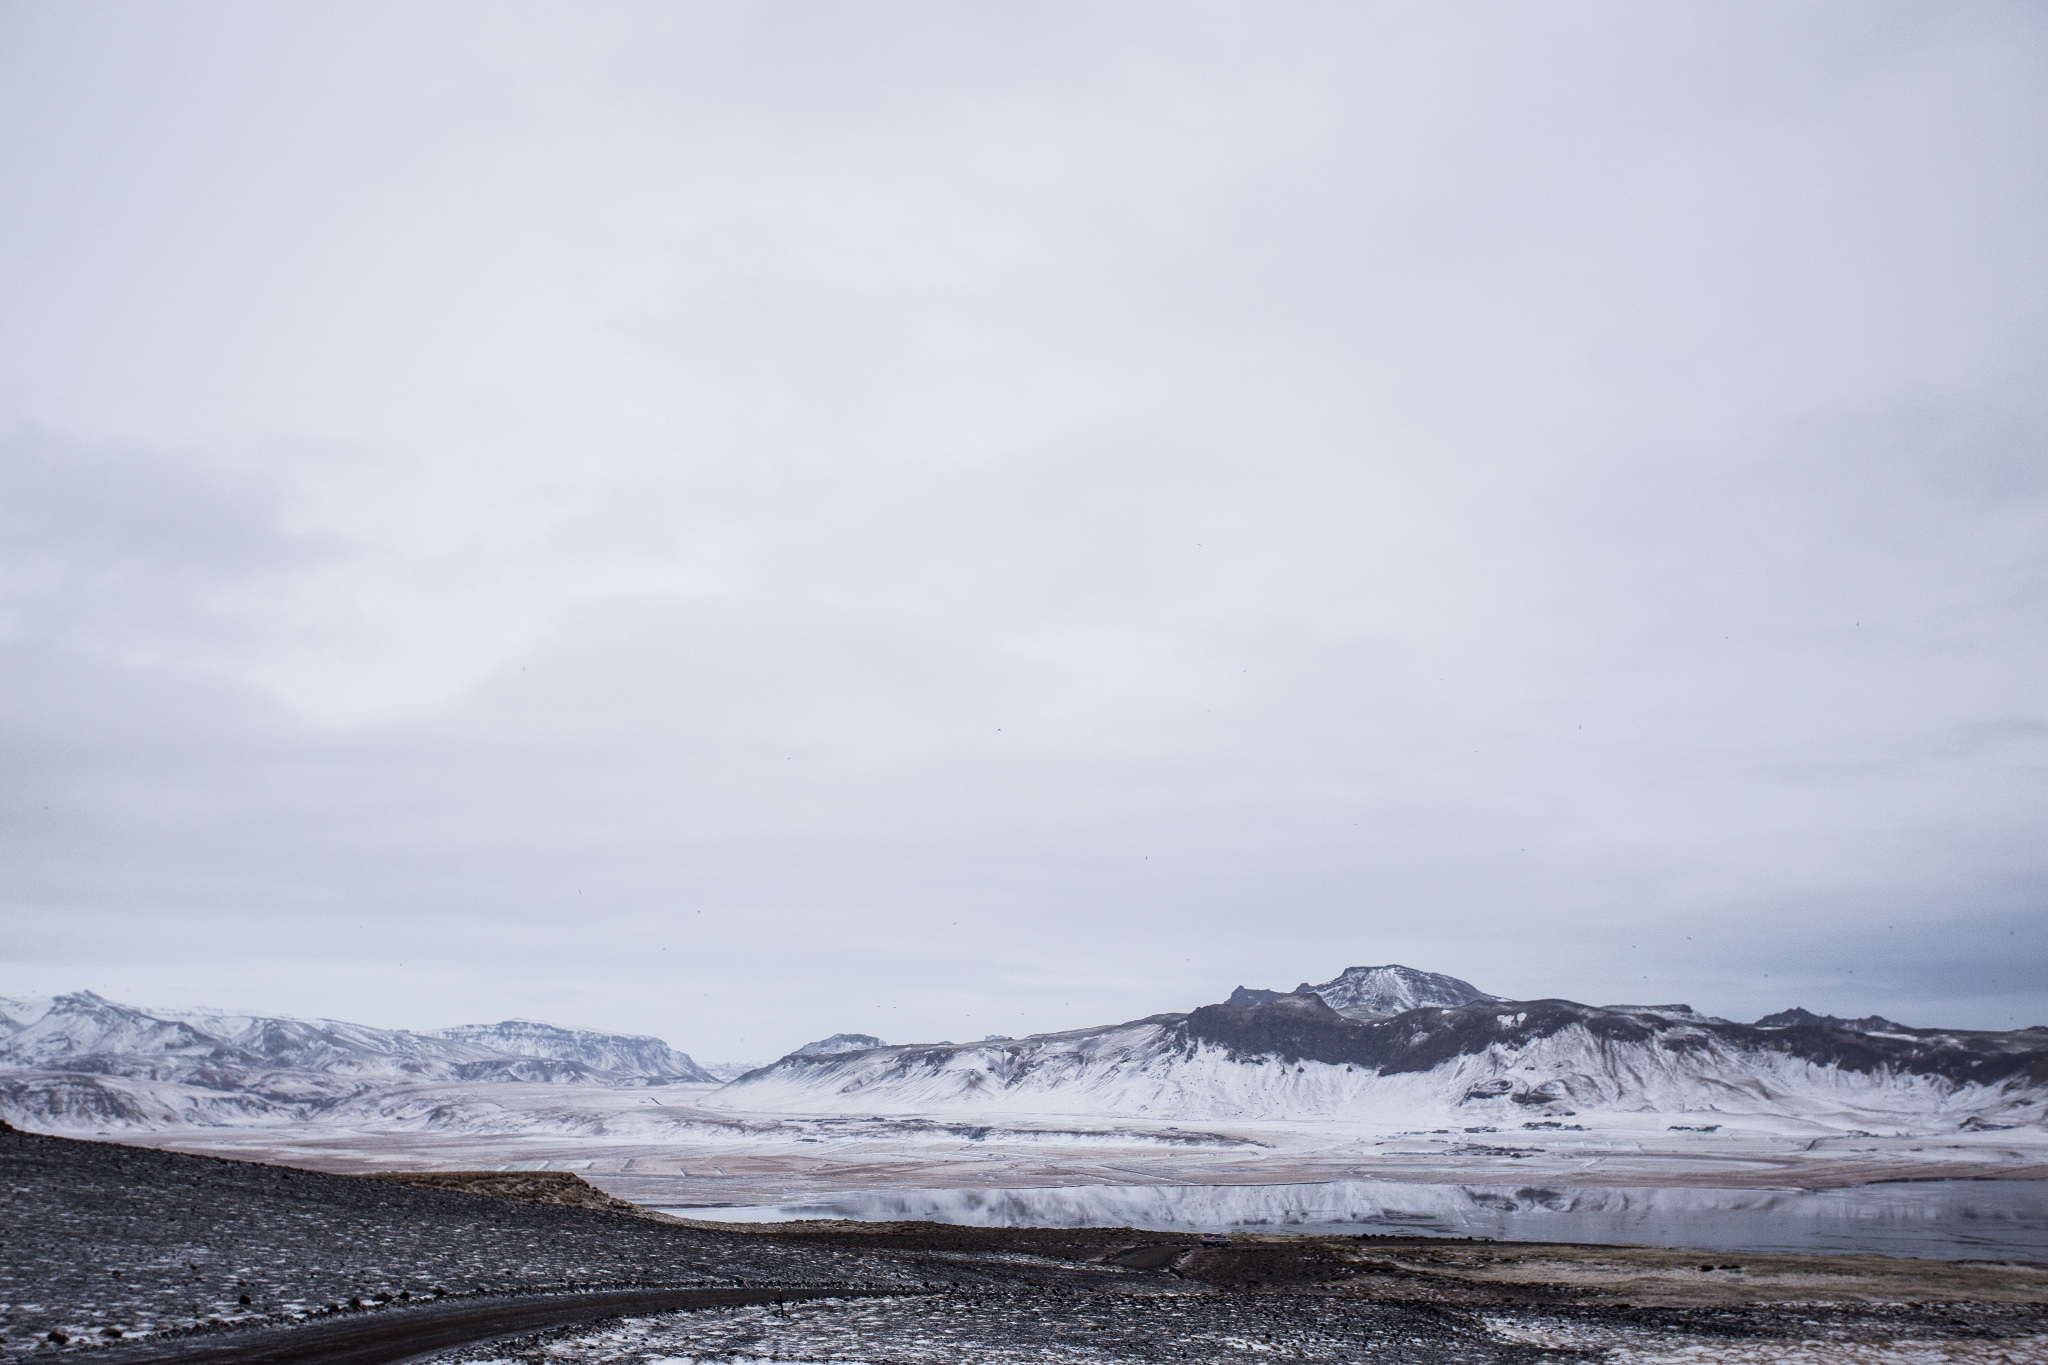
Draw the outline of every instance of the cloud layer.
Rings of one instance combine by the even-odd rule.
[[[1458,973],[1500,994],[1673,999],[1745,1016],[1788,1005],[1997,1027],[2045,1020],[2048,502],[2041,451],[2048,25],[2028,6],[1070,6],[344,6],[0,10],[0,775],[6,990],[72,989],[429,1025],[518,1014],[657,1031],[703,1056],[767,1056],[833,1030],[954,1038],[1098,1023],[1387,960]]]

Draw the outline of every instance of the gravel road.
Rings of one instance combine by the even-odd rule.
[[[102,1365],[394,1365],[455,1349],[621,1317],[706,1309],[795,1304],[811,1299],[852,1297],[848,1291],[805,1289],[638,1289],[484,1298],[381,1309],[309,1325],[253,1330],[133,1347],[115,1347],[93,1354]]]

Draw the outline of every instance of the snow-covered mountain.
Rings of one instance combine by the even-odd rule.
[[[1347,968],[1335,978],[1318,986],[1303,981],[1292,994],[1314,994],[1339,1013],[1361,1020],[1383,1018],[1421,1007],[1451,1007],[1499,999],[1460,979],[1390,963],[1383,966],[1356,966]],[[1233,992],[1229,1002],[1242,1004],[1268,1002],[1287,993],[1239,987]]]
[[[307,1116],[389,1086],[432,1081],[480,1083],[527,1082],[627,1086],[714,1082],[690,1057],[651,1037],[611,1034],[519,1020],[417,1033],[333,1021],[245,1015],[203,1010],[145,1010],[82,992],[41,1000],[0,1000],[0,1113],[29,1123],[100,1124],[231,1122]]]
[[[1998,1033],[1906,1028],[1881,1020],[1844,1021],[1791,1010],[1748,1025],[1702,1016],[1683,1005],[1594,1007],[1561,1000],[1506,1002],[1455,980],[1396,968],[1365,968],[1318,987],[1287,993],[1239,989],[1228,1002],[1106,1027],[977,1044],[897,1046],[826,1055],[794,1054],[729,1084],[704,1103],[734,1110],[848,1114],[1010,1112],[1207,1120],[1350,1120],[1366,1123],[1452,1124],[1480,1131],[1562,1124],[1590,1113],[1769,1116],[1847,1126],[1898,1119],[1936,1128],[2040,1125],[2048,1108],[2048,1028]],[[1422,990],[1468,995],[1464,1002],[1381,1013],[1379,1004]],[[1331,1007],[1325,990],[1346,1002],[1349,1013]]]

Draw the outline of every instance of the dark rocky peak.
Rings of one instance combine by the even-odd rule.
[[[1225,1012],[1238,1017],[1300,1017],[1321,1020],[1341,1021],[1343,1017],[1313,991],[1281,992],[1240,988],[1223,1004],[1207,1006],[1195,1013]]]
[[[143,1017],[143,1012],[133,1007],[110,1001],[89,990],[82,990],[51,997],[49,1009],[50,1013],[95,1014],[106,1013],[139,1017]]]
[[[1248,988],[1241,985],[1235,988],[1225,1003],[1232,1005],[1247,1005],[1267,1003],[1281,998],[1284,993],[1271,990]],[[1305,983],[1300,990],[1307,991],[1310,989]]]
[[[1321,1018],[1325,1016],[1341,1016],[1341,1011],[1336,1010],[1316,992],[1311,990],[1276,994],[1273,999],[1261,1003],[1273,1010],[1310,1018]]]
[[[1873,1015],[1855,1019],[1847,1019],[1829,1015],[1817,1015],[1799,1007],[1795,1007],[1759,1018],[1753,1027],[1771,1029],[1807,1026],[1840,1029],[1859,1032],[1912,1032],[1909,1027],[1881,1016]]]
[[[1867,1032],[1876,1031],[1913,1031],[1912,1026],[1908,1026],[1879,1015],[1872,1015],[1852,1020],[1831,1021],[1841,1026]]]

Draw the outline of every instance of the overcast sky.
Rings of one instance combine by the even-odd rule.
[[[242,1007],[418,1027],[521,1016],[657,1033],[706,1059],[762,1058],[842,1028],[908,1041],[1081,1027],[1397,960],[1511,995],[1687,1003],[1744,1018],[1786,1006],[1992,1028],[2048,1021],[2048,13],[2037,4],[843,3],[9,3],[0,30],[0,990]]]

